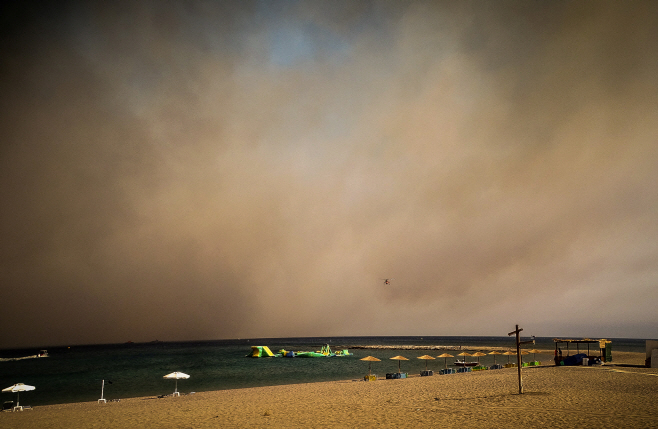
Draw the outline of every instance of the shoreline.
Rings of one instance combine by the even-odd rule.
[[[178,397],[138,397],[105,404],[86,402],[39,406],[30,411],[0,413],[0,426],[27,428],[92,427],[128,428],[133,427],[298,427],[304,426],[317,427],[360,426],[370,427],[397,426],[436,427],[440,425],[451,427],[508,427],[512,425],[546,427],[648,427],[658,420],[658,408],[647,406],[658,401],[658,368],[615,368],[614,364],[592,367],[559,367],[552,365],[523,369],[524,395],[518,395],[517,369],[513,368],[429,377],[413,376],[407,379],[370,382],[349,380],[320,382],[199,392]],[[642,353],[618,352],[615,357],[621,365],[638,366]]]
[[[644,353],[636,352],[623,352],[613,351],[613,361],[609,363],[604,363],[599,367],[612,368],[618,366],[622,368],[646,368],[644,365]],[[185,393],[180,391],[181,397],[198,395],[210,392],[219,392],[232,391],[246,389],[261,389],[322,383],[350,383],[363,381],[360,379],[347,378],[341,380],[319,381],[312,381],[297,383],[276,384],[265,386],[243,387],[220,389]],[[122,398],[107,399],[107,403],[115,402],[139,400],[160,399],[165,399],[172,396],[170,393],[163,395],[152,395]],[[68,402],[35,406],[39,408],[79,404],[96,404],[97,400],[90,401]],[[557,367],[552,360],[544,359],[537,368]],[[376,348],[389,349],[389,346],[362,346],[365,348]],[[409,374],[407,379],[420,378],[420,374]],[[376,381],[392,381],[380,378]],[[523,367],[523,370],[534,369],[529,367]],[[423,350],[423,348],[409,349],[410,350]],[[485,347],[477,349],[480,350],[488,349]],[[395,351],[397,346],[391,346]],[[501,371],[499,370],[485,370],[488,371]],[[410,346],[413,347],[425,347],[423,346]],[[507,369],[514,369],[516,372],[516,367]],[[448,346],[451,347],[459,347],[457,346]],[[571,368],[577,368],[577,366]]]

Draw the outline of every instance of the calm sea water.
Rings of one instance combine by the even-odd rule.
[[[369,354],[383,360],[372,364],[373,373],[383,376],[388,372],[397,372],[398,362],[388,358],[401,354],[411,360],[401,362],[402,372],[417,373],[425,368],[425,362],[416,358],[425,354],[436,356],[444,352],[435,350],[373,350],[353,349],[354,356],[327,358],[246,358],[252,345],[269,346],[274,353],[282,348],[289,350],[319,350],[323,344],[330,344],[333,349],[348,348],[352,345],[412,345],[493,346],[514,347],[513,337],[334,337],[330,338],[302,338],[231,340],[75,346],[48,348],[49,358],[0,362],[0,387],[4,388],[20,382],[35,386],[36,390],[21,394],[21,403],[35,406],[62,403],[96,401],[101,395],[101,380],[106,380],[104,397],[109,400],[132,397],[152,396],[173,393],[175,381],[163,379],[164,375],[174,371],[190,374],[190,379],[178,380],[178,390],[182,393],[324,381],[358,379],[367,373],[368,364],[359,360]],[[613,350],[644,352],[646,341],[634,339],[613,339]],[[0,358],[34,355],[38,349],[21,350],[0,350]],[[551,338],[537,338],[535,348],[553,350],[554,346]],[[444,367],[444,358],[428,362],[428,369],[437,370]],[[494,356],[481,357],[481,364],[490,365],[494,363]],[[2,393],[3,401],[15,399],[15,394]],[[551,360],[552,354],[536,356],[538,360]],[[507,362],[506,356],[496,356],[498,364]],[[447,359],[450,367],[454,359]]]

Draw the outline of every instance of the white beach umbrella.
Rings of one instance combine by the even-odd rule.
[[[17,394],[17,402],[16,406],[19,406],[19,393],[22,391],[26,391],[35,390],[35,386],[26,385],[22,383],[18,383],[14,385],[9,387],[2,390],[2,392],[16,392]]]
[[[164,376],[163,377],[163,378],[168,379],[176,379],[175,392],[173,393],[177,393],[177,380],[180,379],[187,379],[191,377],[187,374],[180,372],[173,372]]]

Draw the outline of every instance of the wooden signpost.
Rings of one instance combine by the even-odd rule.
[[[535,344],[534,335],[532,340],[528,341],[520,341],[520,332],[524,330],[517,325],[516,324],[516,329],[508,334],[509,337],[513,334],[516,334],[516,350],[517,356],[518,376],[519,394],[523,394],[522,373],[521,371],[522,367],[522,359],[520,351],[520,344],[528,344],[530,343]]]

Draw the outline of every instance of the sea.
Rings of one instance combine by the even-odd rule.
[[[52,404],[97,401],[102,395],[107,401],[136,397],[152,397],[170,394],[174,391],[176,382],[162,376],[176,371],[188,374],[191,378],[177,380],[177,390],[183,394],[195,392],[341,380],[361,380],[368,371],[368,363],[359,360],[369,355],[379,358],[381,362],[372,362],[372,373],[383,377],[390,372],[397,372],[398,362],[390,357],[401,355],[410,360],[400,362],[402,372],[417,374],[426,368],[437,371],[447,365],[451,368],[455,359],[419,360],[419,356],[427,354],[435,357],[445,352],[441,350],[354,349],[350,347],[362,345],[407,346],[452,346],[476,349],[490,347],[515,347],[514,337],[446,336],[402,337],[331,337],[246,339],[176,342],[160,342],[47,347],[48,357],[18,360],[0,360],[0,388],[19,383],[35,386],[36,390],[20,393],[20,404],[36,406]],[[249,358],[252,346],[267,346],[275,353],[281,349],[297,351],[316,351],[328,343],[333,350],[349,349],[354,355],[343,357],[311,358]],[[612,339],[613,351],[645,352],[645,340],[634,339]],[[33,355],[39,352],[39,348],[0,351],[0,358],[12,358]],[[480,358],[481,364],[507,363],[508,356],[488,355]],[[554,350],[552,338],[536,338],[535,349]],[[533,357],[537,360],[552,360],[553,352]],[[3,392],[3,401],[16,400],[15,394]],[[446,351],[454,356],[459,352]]]

